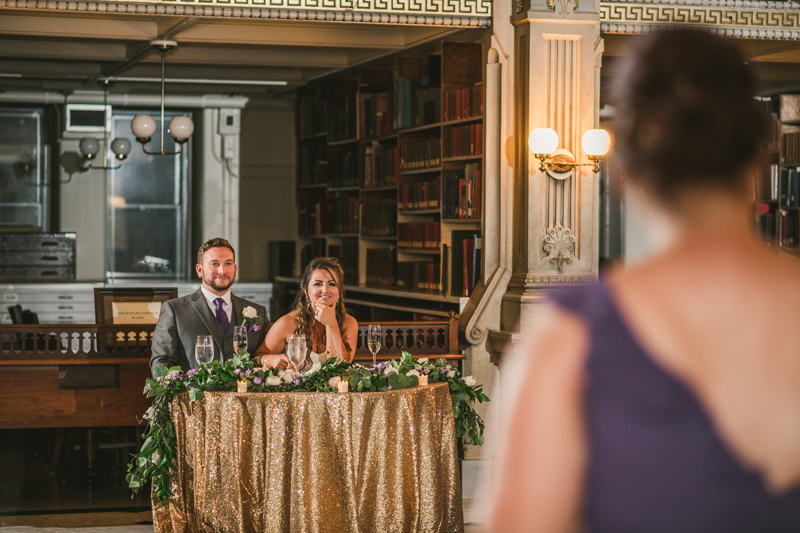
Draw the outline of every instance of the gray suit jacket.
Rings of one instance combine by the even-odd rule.
[[[220,353],[224,354],[223,360],[229,360],[233,354],[233,326],[242,324],[242,310],[248,306],[255,308],[258,316],[256,322],[247,329],[248,352],[253,353],[263,342],[270,324],[265,307],[243,299],[231,294],[232,318],[228,329],[225,333],[209,307],[200,288],[194,294],[166,301],[162,304],[159,319],[153,334],[151,358],[150,362],[151,370],[160,362],[168,367],[179,366],[185,371],[198,366],[195,356],[195,344],[198,335],[212,335],[214,343],[216,360],[219,360]]]

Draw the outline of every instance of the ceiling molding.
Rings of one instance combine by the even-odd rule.
[[[491,0],[378,0],[217,0],[147,1],[103,0],[87,1],[65,0],[0,0],[0,9],[72,12],[103,14],[152,15],[242,19],[286,20],[436,26],[475,27],[487,27],[491,24],[492,8]]]
[[[613,34],[633,34],[648,33],[657,29],[680,27],[696,27],[705,28],[723,36],[754,39],[800,40],[800,2],[794,1],[779,2],[769,1],[712,0],[684,0],[680,3],[648,0],[601,0],[600,7],[601,32]]]

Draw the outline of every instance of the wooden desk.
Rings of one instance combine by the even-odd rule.
[[[150,377],[149,360],[153,326],[83,325],[0,325],[0,371],[3,375],[4,386],[0,388],[0,428],[25,428],[123,426],[138,426],[138,420],[153,402],[143,395],[145,380]]]

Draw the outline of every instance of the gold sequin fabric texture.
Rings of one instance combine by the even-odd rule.
[[[453,414],[448,384],[374,393],[236,393],[207,392],[203,401],[191,402],[186,392],[177,396],[171,407],[179,448],[171,479],[173,495],[165,506],[153,498],[154,529],[156,533],[212,532],[403,532],[463,532],[463,515]]]

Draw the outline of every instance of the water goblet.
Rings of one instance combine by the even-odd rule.
[[[306,356],[306,340],[304,336],[300,335],[292,335],[288,337],[287,351],[287,355],[295,370],[299,370],[301,364],[303,363]]]
[[[234,331],[233,344],[234,352],[237,356],[241,356],[245,352],[247,351],[247,331],[246,327],[242,325],[243,326],[234,326]]]
[[[211,335],[198,335],[197,338],[195,350],[195,357],[199,365],[200,364],[208,364],[213,360],[214,356],[213,340]]]
[[[376,366],[376,354],[380,349],[382,341],[381,325],[369,325],[367,333],[367,346],[373,357],[373,367]]]

